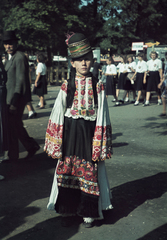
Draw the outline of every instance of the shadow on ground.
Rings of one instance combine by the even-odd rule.
[[[167,238],[167,224],[165,224],[161,226],[153,231],[152,231],[144,236],[136,240],[155,240],[153,239],[158,240],[166,240]]]
[[[112,203],[114,208],[112,210],[104,212],[105,216],[105,223],[108,224],[113,224],[123,217],[125,217],[136,208],[141,205],[147,200],[158,198],[162,196],[166,191],[167,193],[167,172],[161,172],[157,174],[149,177],[148,177],[130,182],[128,182],[124,184],[111,189],[112,193]]]

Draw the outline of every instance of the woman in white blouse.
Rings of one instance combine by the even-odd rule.
[[[109,57],[106,62],[107,64],[105,75],[106,77],[106,97],[108,97],[108,95],[112,95],[114,96],[114,100],[113,101],[119,102],[117,101],[116,92],[116,82],[115,80],[117,76],[117,70],[112,57]]]
[[[40,104],[39,109],[43,109],[44,107],[44,94],[47,94],[47,88],[46,71],[45,58],[43,54],[39,54],[37,57],[37,61],[38,63],[36,71],[36,76],[35,85],[34,94],[38,95],[38,96],[40,100]]]
[[[135,90],[138,91],[138,95],[136,100],[134,104],[134,106],[135,106],[139,105],[139,101],[142,91],[143,89],[144,91],[145,86],[143,81],[145,72],[147,71],[147,63],[143,60],[144,56],[144,54],[143,53],[139,53],[137,56],[138,60],[139,60],[136,68],[136,71],[131,79],[133,81],[135,78],[136,75],[135,86]]]
[[[119,71],[119,75],[118,84],[116,92],[116,96],[118,99],[120,89],[126,90],[125,89],[126,80],[128,72],[128,68],[127,59],[125,55],[122,55],[121,58],[121,63],[119,63],[117,67]],[[120,100],[121,102],[125,102],[122,100],[124,99]],[[118,105],[120,104],[115,104]]]
[[[158,54],[156,52],[152,51],[150,55],[151,59],[152,60],[147,61],[147,72],[145,72],[144,81],[146,84],[146,77],[148,73],[149,75],[147,79],[146,97],[146,101],[143,106],[148,106],[149,104],[149,102],[151,91],[155,91],[157,93],[158,97],[158,105],[160,105],[162,104],[161,97],[160,89],[158,89],[158,86],[160,82],[161,82],[163,78],[162,73],[162,62],[159,58],[158,60]]]

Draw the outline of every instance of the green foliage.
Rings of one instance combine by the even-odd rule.
[[[77,0],[0,0],[0,25],[2,29],[11,30],[17,29],[17,35],[20,39],[20,43],[24,49],[32,52],[39,50],[51,52],[54,54],[67,55],[67,48],[65,44],[65,35],[68,31],[79,32],[83,32],[89,39],[92,46],[101,46],[101,52],[107,53],[109,48],[111,53],[129,53],[131,50],[131,42],[138,41],[146,42],[152,39],[158,41],[162,44],[166,44],[167,40],[166,28],[167,14],[167,0],[107,0],[86,0],[88,1]],[[86,1],[88,5],[84,5]]]

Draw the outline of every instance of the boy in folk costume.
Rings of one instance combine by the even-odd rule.
[[[92,227],[95,219],[103,219],[102,210],[112,209],[110,198],[110,191],[105,167],[104,160],[111,158],[112,152],[111,126],[110,121],[106,97],[103,83],[98,81],[90,72],[93,62],[93,56],[92,49],[88,41],[84,35],[80,33],[73,33],[66,41],[69,49],[72,67],[69,80],[63,83],[51,113],[46,133],[45,145],[44,150],[53,158],[58,160],[49,201],[48,205],[48,209],[55,209],[57,213],[62,214],[62,226],[68,226],[72,224],[72,216],[77,215],[83,217],[85,227]]]

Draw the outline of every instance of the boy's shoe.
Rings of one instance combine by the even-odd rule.
[[[92,228],[94,225],[94,221],[90,223],[83,222],[83,224],[82,225],[86,228]]]

